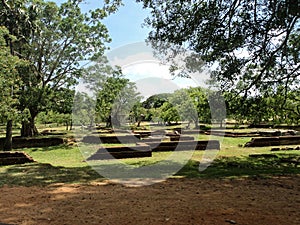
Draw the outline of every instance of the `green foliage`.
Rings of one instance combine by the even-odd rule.
[[[5,37],[10,36],[9,31],[4,27],[0,27],[0,47],[1,45],[0,52],[0,118],[7,120],[12,120],[18,116],[18,112],[17,107],[19,103],[18,99],[19,95],[19,89],[22,83],[19,76],[18,71],[18,67],[19,67],[25,64],[25,62],[21,60],[17,57],[12,55],[10,49],[6,45]]]
[[[176,91],[175,91],[169,99],[170,103],[175,106],[175,108],[180,118],[179,120],[181,121],[185,121],[194,122],[195,126],[198,127],[198,113],[196,109],[195,102],[192,100],[196,100],[191,98],[187,90],[188,89],[181,89]]]
[[[103,8],[95,9],[87,13],[82,13],[80,7],[81,0],[68,0],[59,6],[56,3],[42,0],[15,0],[10,2],[4,1],[1,2],[1,11],[0,25],[4,25],[8,27],[9,31],[16,36],[17,41],[13,42],[8,39],[11,49],[18,57],[29,60],[29,65],[20,71],[21,79],[23,83],[22,94],[20,100],[20,110],[29,109],[30,115],[29,121],[30,123],[29,130],[23,129],[27,135],[31,134],[30,130],[34,130],[34,118],[42,111],[47,110],[48,105],[56,99],[59,94],[64,95],[65,89],[77,83],[78,78],[82,77],[82,72],[81,63],[85,60],[95,59],[103,55],[106,48],[104,44],[110,41],[106,26],[100,21],[114,11],[119,4],[118,1],[111,2],[107,1]],[[68,105],[66,111],[70,111]],[[22,124],[25,125],[26,121]]]
[[[97,93],[97,97],[96,110],[97,114],[101,120],[106,122],[107,126],[109,127],[113,126],[120,127],[122,122],[123,123],[128,120],[130,116],[130,111],[134,110],[134,106],[138,103],[140,99],[136,90],[135,84],[131,82],[125,78],[112,76],[107,78],[103,85],[102,90]]]
[[[88,125],[92,125],[95,121],[95,101],[92,97],[85,93],[77,92],[74,98],[74,102],[72,110],[72,119],[75,125],[84,125],[84,126]]]
[[[145,109],[158,108],[160,107],[167,101],[171,94],[167,93],[162,93],[160,94],[156,94],[149,97],[145,100],[142,104]]]
[[[199,121],[203,123],[210,123],[211,121],[211,115],[209,107],[208,96],[208,90],[206,90],[203,88],[199,87],[195,87],[195,88],[192,87],[187,89],[187,92],[194,105],[194,106],[197,111]]]
[[[209,101],[209,97],[213,95],[214,92],[210,92],[200,87],[191,88],[177,90],[173,93],[169,93],[159,94],[151,96],[142,103],[143,107],[146,109],[146,113],[145,120],[150,121],[157,122],[161,122],[161,120],[167,123],[177,122],[182,121],[188,121],[189,123],[188,128],[193,121],[195,127],[199,126],[198,124],[199,120],[206,123],[211,122],[211,114]],[[226,117],[222,117],[223,120]]]
[[[136,127],[138,128],[140,127],[140,123],[145,119],[146,111],[146,109],[142,107],[142,103],[138,102],[136,102],[132,107],[130,110],[129,118],[131,122],[135,124],[137,121],[137,123]]]
[[[195,54],[194,61],[200,58],[210,65],[214,64],[212,75],[212,79],[220,84],[222,90],[237,90],[246,94],[252,94],[278,85],[293,86],[299,85],[299,52],[300,48],[299,19],[299,4],[289,1],[269,1],[257,0],[225,1],[221,0],[211,1],[195,1],[189,0],[185,1],[171,0],[136,0],[144,3],[144,7],[151,10],[151,16],[145,20],[145,24],[153,28],[149,35],[149,40],[161,56],[172,55],[171,59],[185,50],[190,50]],[[187,60],[186,66],[191,70],[199,64],[187,63],[192,60]]]
[[[118,67],[112,68],[108,63],[107,59],[104,57],[98,59],[94,64],[85,69],[83,78],[83,82],[90,91],[92,96],[95,101],[93,105],[94,109],[90,114],[95,116],[94,121],[99,122],[105,122],[107,127],[111,127],[114,126],[119,127],[123,124],[137,118],[137,114],[140,110],[140,107],[136,107],[139,105],[140,99],[139,95],[136,90],[135,84],[131,82],[127,79],[123,77],[121,69]]]
[[[168,98],[172,95],[168,93],[162,93],[160,94],[156,94],[149,97],[144,101],[142,102],[142,106],[145,110],[145,118],[143,118],[147,121],[151,121],[160,123],[161,121],[161,116],[160,118],[161,111],[161,107],[164,103],[168,101]]]
[[[279,86],[275,89],[268,89],[263,92],[261,96],[244,96],[236,95],[236,93],[225,92],[223,96],[224,96],[226,102],[228,117],[234,119],[240,123],[247,122],[252,124],[267,123],[271,125],[282,124],[299,124],[300,117],[299,104],[299,91],[291,89],[292,90],[286,90],[285,87]]]
[[[181,118],[178,112],[174,106],[169,102],[165,102],[160,108],[161,109],[161,113],[160,116],[163,120],[165,122],[168,124],[171,124],[173,122],[178,123],[178,121],[181,121]]]

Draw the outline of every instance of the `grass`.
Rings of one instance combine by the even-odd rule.
[[[228,178],[247,177],[251,176],[258,177],[264,177],[276,175],[299,174],[300,170],[299,166],[295,166],[295,164],[287,162],[285,159],[294,160],[299,160],[300,154],[298,153],[277,153],[275,157],[268,158],[263,157],[259,158],[245,157],[220,157],[215,160],[207,169],[202,172],[199,172],[199,162],[191,160],[185,167],[176,174],[178,176],[188,177],[209,178]]]
[[[299,160],[300,156],[300,151],[282,151],[274,153],[270,151],[271,147],[245,148],[240,146],[248,142],[251,138],[211,137],[204,135],[195,136],[198,140],[217,139],[221,140],[221,151],[194,151],[189,161],[172,177],[207,178],[226,178],[256,176],[264,176],[294,174],[300,174],[300,168],[292,163],[288,163],[286,159],[295,160]],[[86,183],[105,179],[97,173],[94,169],[110,170],[112,168],[117,168],[124,174],[131,172],[121,167],[113,161],[101,161],[93,164],[85,162],[85,158],[81,153],[86,151],[85,147],[78,148],[76,145],[72,146],[62,145],[53,147],[41,148],[35,148],[21,149],[32,157],[36,162],[22,165],[0,166],[0,186],[5,185],[23,185],[27,186],[40,185],[46,185],[54,183]],[[179,152],[173,160],[168,159],[172,154],[172,152],[153,152],[153,156],[148,158],[144,158],[124,159],[120,160],[123,164],[129,166],[130,169],[144,167],[161,162],[161,170],[172,166],[181,166],[176,159],[181,159],[186,156],[190,151],[185,152]],[[209,156],[209,152],[216,154],[214,162],[208,166],[206,170],[199,172],[199,161],[201,166],[203,158]],[[277,157],[269,157],[255,158],[249,157],[250,154],[273,154]]]

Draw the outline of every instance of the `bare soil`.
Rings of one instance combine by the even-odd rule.
[[[1,188],[0,207],[0,223],[27,225],[40,224],[62,225],[97,224],[214,224],[220,225],[225,224],[254,224],[265,225],[300,224],[300,176],[287,177],[236,179],[231,180],[227,179],[172,179],[149,186],[135,187],[128,187],[107,181],[100,183],[95,183],[84,185],[72,184],[57,184],[44,187],[11,187],[5,186]]]

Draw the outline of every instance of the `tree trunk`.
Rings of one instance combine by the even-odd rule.
[[[73,120],[70,121],[70,126],[69,130],[71,131],[73,128]]]
[[[4,147],[3,146],[4,151],[11,151],[12,149],[12,126],[13,122],[14,121],[10,120],[8,122],[7,120],[6,131],[6,136],[5,140]]]
[[[106,120],[106,126],[107,128],[111,128],[112,126],[112,119],[111,114]]]
[[[31,115],[31,119],[30,117],[29,121],[24,121],[22,122],[21,135],[23,137],[30,137],[37,136],[39,134],[37,129],[35,125],[35,118],[37,115],[37,114],[35,115]]]
[[[112,126],[115,127],[119,128],[121,125],[121,123],[117,115],[116,115],[112,117]]]
[[[199,129],[200,128],[199,124],[199,120],[197,119],[195,119],[194,122],[195,129]]]

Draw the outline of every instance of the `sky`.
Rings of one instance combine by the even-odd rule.
[[[126,58],[128,63],[122,63],[122,70],[125,77],[136,83],[138,87],[138,91],[144,96],[148,96],[161,93],[171,93],[177,89],[193,86],[199,86],[199,82],[194,79],[182,78],[173,78],[168,71],[169,65],[163,65],[157,60],[150,56],[153,50],[149,47],[145,47],[145,41],[151,29],[143,26],[144,19],[150,14],[148,10],[143,9],[142,4],[137,3],[133,0],[123,0],[124,5],[119,8],[117,12],[104,19],[103,23],[107,26],[112,42],[108,44],[111,50],[107,52],[108,58],[114,61],[114,64],[122,59]],[[86,0],[84,5],[82,3],[82,10],[87,11],[101,6],[102,1],[96,0]],[[65,2],[62,0],[56,0],[57,3]]]
[[[142,23],[149,13],[148,10],[143,9],[142,4],[137,3],[133,0],[123,0],[124,6],[120,6],[118,10],[115,14],[111,14],[111,15],[102,21],[107,26],[110,35],[113,41],[107,45],[113,49],[124,45],[136,42],[144,41],[146,39],[150,29],[146,27],[142,28]],[[80,5],[83,12],[86,12],[91,9],[99,8],[103,6],[103,0],[86,0]],[[64,0],[53,0],[59,4],[66,1]]]

